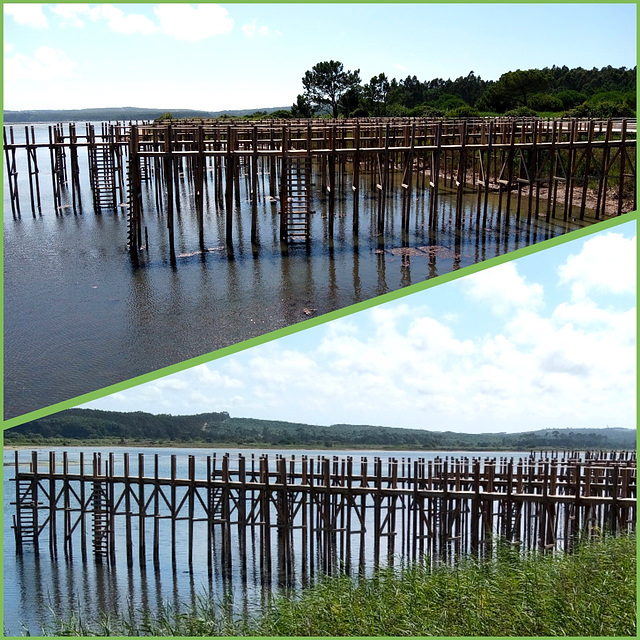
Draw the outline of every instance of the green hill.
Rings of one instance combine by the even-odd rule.
[[[632,429],[613,428],[597,429],[549,429],[519,433],[494,433],[470,434],[436,430],[339,424],[328,426],[317,426],[299,423],[231,417],[225,412],[183,416],[157,415],[141,412],[126,413],[83,409],[71,409],[24,424],[5,431],[4,440],[7,445],[34,444],[135,444],[198,445],[260,447],[424,449],[429,450],[520,450],[543,449],[636,449],[636,431]]]

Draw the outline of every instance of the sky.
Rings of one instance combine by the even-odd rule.
[[[589,427],[636,427],[636,225],[634,221],[445,283],[103,398],[83,406],[98,409],[183,415],[226,410],[234,417],[269,419],[324,425],[345,423],[470,432],[515,432],[546,428]]]
[[[4,55],[3,102],[5,110],[40,109],[65,109],[132,106],[147,108],[216,110],[290,106],[302,90],[301,77],[318,61],[340,60],[348,70],[360,69],[363,83],[381,72],[399,79],[415,75],[421,80],[465,76],[471,71],[489,81],[510,70],[567,65],[571,67],[633,67],[636,63],[636,3],[607,4],[272,4],[29,4],[4,3]]]

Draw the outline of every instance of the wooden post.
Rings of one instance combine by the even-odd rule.
[[[192,570],[193,564],[194,534],[194,521],[196,489],[195,484],[196,475],[195,470],[195,456],[191,455],[188,458],[188,476],[189,482],[187,498],[188,504],[188,562],[190,570]]]
[[[124,482],[123,493],[124,491],[125,517],[125,538],[127,561],[127,566],[132,568],[133,564],[132,524],[131,519],[131,491],[130,478],[129,453],[125,451],[123,464],[124,466],[123,472]]]
[[[225,164],[225,213],[226,222],[225,226],[226,232],[225,238],[227,250],[232,252],[233,228],[233,189],[234,163],[232,130],[230,126],[227,126],[227,132]]]
[[[282,134],[281,160],[280,207],[280,241],[287,241],[287,221],[289,210],[288,196],[289,197],[287,180],[291,169],[288,165],[288,131],[286,127],[282,127]]]
[[[356,122],[355,128],[353,170],[353,182],[352,186],[353,204],[353,232],[356,237],[359,231],[359,218],[360,178],[360,123]]]
[[[627,120],[623,118],[621,125],[621,137],[619,151],[620,160],[619,165],[619,178],[618,199],[617,216],[621,215],[623,211],[624,187],[624,181],[626,165],[626,144],[627,124]]]
[[[556,140],[557,124],[555,120],[553,122],[551,138],[551,147],[549,152],[550,162],[549,176],[547,197],[546,210],[546,222],[549,223],[551,219],[551,208],[554,200],[553,196],[556,180],[555,171],[556,173]]]
[[[59,215],[60,209],[62,204],[61,200],[60,187],[58,180],[58,174],[55,157],[55,145],[53,137],[53,130],[51,126],[48,127],[49,137],[49,142],[50,162],[52,185],[52,193],[54,206],[56,215]]]
[[[327,189],[329,202],[328,203],[328,229],[329,235],[332,239],[334,232],[335,204],[335,153],[336,143],[335,139],[336,135],[336,128],[334,124],[330,130],[330,152],[328,156],[328,185]]]
[[[196,194],[196,208],[198,224],[200,250],[204,251],[204,193],[206,160],[205,151],[205,136],[203,126],[198,126],[197,132],[198,155],[196,159],[195,184]]]
[[[153,558],[154,568],[157,570],[160,566],[160,554],[159,550],[160,542],[160,497],[161,487],[159,479],[159,454],[154,454],[154,483],[153,494],[154,500],[153,523]]]
[[[257,232],[258,200],[258,191],[259,187],[258,180],[258,138],[257,127],[254,125],[252,129],[252,145],[251,168],[251,209],[252,213],[251,232],[251,242],[256,245],[258,241]]]
[[[238,457],[238,478],[239,486],[238,491],[237,514],[237,537],[239,545],[239,549],[241,573],[242,580],[246,583],[247,575],[247,552],[246,531],[247,527],[246,508],[246,459],[241,453]]]
[[[49,451],[49,469],[48,473],[49,477],[49,541],[50,551],[53,558],[57,558],[57,541],[56,518],[56,493],[55,470],[55,451]]]
[[[174,160],[172,150],[172,134],[171,125],[167,125],[165,132],[165,143],[164,164],[167,193],[167,223],[169,242],[171,264],[175,265],[176,261],[174,233],[174,196],[173,191],[174,187],[173,172],[173,168]]]
[[[263,486],[260,497],[261,513],[261,550],[260,559],[262,583],[270,585],[272,578],[271,549],[271,541],[270,530],[271,526],[270,511],[269,463],[267,454],[260,459],[260,480]]]
[[[222,565],[222,572],[223,578],[229,579],[231,577],[232,563],[231,536],[231,497],[230,484],[229,461],[229,454],[224,454],[222,461],[222,480],[223,484],[221,492],[221,509],[222,531],[221,539],[222,543],[221,555]]]

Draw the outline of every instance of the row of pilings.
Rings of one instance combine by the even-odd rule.
[[[17,143],[12,126],[4,130],[4,148],[13,216],[21,215],[16,153],[26,150],[32,215],[42,214],[37,150],[48,149],[54,207],[57,214],[62,208],[61,192],[70,187],[73,212],[81,208],[78,151],[85,147],[95,212],[126,207],[129,225],[127,244],[134,253],[144,246],[143,190],[153,191],[150,207],[165,212],[170,254],[175,255],[174,217],[185,188],[198,225],[200,243],[204,244],[204,212],[211,190],[217,212],[224,216],[225,244],[233,249],[233,222],[243,199],[251,204],[251,241],[258,244],[257,220],[259,200],[267,198],[279,206],[279,234],[282,241],[289,240],[286,222],[292,203],[291,185],[297,180],[291,160],[308,157],[316,179],[316,192],[326,199],[328,235],[333,238],[337,196],[349,194],[353,233],[359,234],[361,189],[377,194],[377,213],[373,231],[382,239],[386,233],[388,196],[401,191],[401,228],[408,231],[412,213],[419,198],[428,198],[429,226],[435,226],[442,192],[455,197],[455,227],[463,227],[471,196],[474,214],[465,222],[483,228],[537,220],[590,221],[636,209],[636,120],[448,119],[402,118],[390,119],[250,121],[175,121],[168,123],[119,123],[87,124],[81,136],[75,124],[49,126],[49,142],[37,143],[33,126],[25,128],[25,143]],[[311,213],[312,188],[308,182],[304,211]]]
[[[636,452],[569,452],[511,457],[438,456],[433,459],[393,457],[243,455],[174,456],[113,454],[30,453],[15,451],[14,528],[17,552],[40,552],[48,546],[51,556],[94,558],[97,563],[145,566],[150,559],[156,568],[168,564],[193,572],[194,563],[207,563],[208,570],[230,578],[234,569],[246,581],[248,563],[257,566],[263,583],[289,584],[301,577],[305,582],[317,572],[358,571],[400,561],[452,561],[463,553],[491,557],[500,539],[521,549],[570,550],[582,539],[600,535],[605,531],[619,533],[635,531],[637,477]]]

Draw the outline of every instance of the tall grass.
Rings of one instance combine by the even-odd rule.
[[[53,631],[58,635],[155,635],[206,636],[227,635],[293,636],[636,636],[636,542],[634,537],[609,538],[584,544],[574,553],[566,555],[533,553],[523,557],[513,547],[499,546],[496,560],[461,559],[455,566],[437,565],[431,568],[421,565],[379,570],[373,576],[357,580],[344,576],[327,578],[293,598],[275,598],[261,614],[252,618],[231,616],[202,599],[184,615],[166,608],[155,616],[145,615],[140,623],[122,620],[118,624],[102,622],[91,628],[74,626],[71,620]]]

